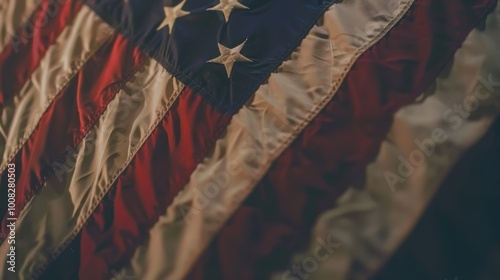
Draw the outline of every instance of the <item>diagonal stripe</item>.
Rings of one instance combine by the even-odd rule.
[[[101,201],[83,229],[81,235],[81,242],[80,279],[107,279],[112,273],[112,268],[117,264],[124,263],[129,260],[139,241],[147,236],[147,230],[151,228],[163,211],[186,182],[198,163],[210,148],[227,124],[229,117],[220,113],[188,88],[184,91],[145,144],[125,172],[118,179],[112,188],[110,195]]]
[[[141,66],[145,57],[139,50],[131,45],[121,35],[117,35],[95,53],[57,96],[44,113],[28,139],[11,162],[15,164],[18,174],[16,178],[16,189],[15,218],[42,185],[54,172],[57,167],[54,163],[63,160],[74,149],[105,110],[108,104],[123,85]],[[0,179],[0,185],[7,186],[7,170],[5,170]],[[13,217],[2,212],[3,232],[6,232],[7,217]]]
[[[3,109],[0,118],[0,154],[1,158],[0,171],[4,171],[6,165],[16,154],[35,128],[39,119],[57,95],[78,71],[87,60],[113,34],[113,30],[86,7],[82,7],[72,24],[66,28],[58,38],[55,44],[50,47],[39,66],[33,73],[18,95],[14,98],[12,106]]]
[[[23,23],[27,22],[31,19],[33,19],[33,14],[42,1],[43,0],[25,0],[7,1],[3,0],[5,1],[0,1],[0,19],[2,19],[0,22],[0,51],[3,50],[6,45],[10,43],[12,38],[18,31],[21,27]]]
[[[284,138],[290,134],[294,125],[300,124],[304,115],[324,99],[333,94],[333,88],[339,84],[337,80],[341,78],[346,69],[370,41],[374,41],[392,18],[388,18],[376,25],[374,30],[366,33],[364,41],[352,35],[332,41],[324,39],[328,34],[325,27],[316,28],[299,53],[292,62],[286,63],[280,71],[289,75],[279,74],[271,78],[270,86],[274,92],[279,88],[284,92],[296,85],[295,96],[291,98],[281,95],[274,97],[265,86],[264,93],[256,95],[250,110],[245,108],[237,114],[234,129],[229,128],[227,138],[256,139],[260,135],[254,135],[238,123],[258,125],[262,116],[269,117],[275,121],[274,125],[281,126]],[[83,231],[80,239],[83,261],[81,261],[81,277],[102,279],[107,276],[118,266],[125,262],[137,244],[146,235],[145,231],[157,218],[165,202],[164,198],[145,202],[135,199],[138,195],[127,194],[124,190],[137,189],[145,195],[150,192],[151,185],[159,185],[155,189],[166,188],[157,182],[173,182],[168,185],[167,199],[168,203],[182,186],[176,177],[186,178],[198,160],[191,160],[192,154],[196,157],[204,153],[194,153],[189,150],[182,155],[182,165],[189,161],[188,168],[176,169],[173,164],[163,164],[155,158],[154,165],[161,170],[170,170],[167,174],[157,173],[147,176],[136,167],[147,166],[153,162],[147,145],[141,153],[145,153],[145,159],[141,159],[138,164],[132,163],[131,167],[118,181],[117,189],[113,195],[114,199],[104,200],[100,205]],[[130,215],[136,219],[124,219],[124,211],[112,204],[126,205],[137,211],[142,208],[149,209],[148,205],[152,205],[149,217]],[[313,51],[317,57],[318,69],[301,72],[296,70],[313,63],[310,58]],[[162,263],[162,268],[169,270],[179,266],[179,262]],[[331,75],[318,79],[317,72],[330,71]],[[193,146],[207,146],[211,141],[196,139],[202,143]],[[345,48],[338,53],[331,53],[333,46]],[[311,92],[307,97],[302,94],[308,88],[314,88],[316,92]],[[343,63],[331,69],[336,57]],[[152,274],[143,276],[147,278],[163,278],[163,276]],[[335,30],[334,23],[329,21],[325,23],[331,30]],[[179,158],[173,153],[163,157],[175,159]],[[287,108],[288,116],[277,108]],[[293,79],[298,80],[292,87],[288,83]],[[268,144],[270,148],[276,144],[271,140]],[[153,143],[160,142],[153,134]],[[191,130],[198,131],[197,126],[191,126]],[[175,259],[172,255],[165,259]],[[135,173],[143,176],[133,177]],[[289,104],[291,106],[284,106],[283,102]],[[302,76],[304,80],[296,79]],[[165,248],[170,249],[171,244]],[[233,153],[226,155],[231,157]],[[174,237],[173,242],[178,241]]]
[[[410,280],[433,279],[500,279],[500,273],[497,256],[500,245],[500,228],[498,220],[500,193],[500,178],[498,170],[500,163],[500,118],[497,117],[486,134],[470,149],[462,156],[457,164],[449,173],[423,214],[418,223],[401,246],[384,266],[371,280],[400,279]]]
[[[457,45],[470,30],[475,23],[486,13],[485,7],[492,2],[470,8],[450,4],[445,6],[437,1],[433,4],[423,1],[415,3],[411,10],[395,28],[391,30],[385,39],[361,56],[355,64],[335,99],[360,98],[353,105],[355,115],[343,116],[342,120],[337,120],[338,115],[320,114],[315,121],[321,125],[310,125],[291,150],[308,151],[303,154],[285,153],[277,163],[275,168],[240,209],[218,236],[213,247],[213,254],[208,253],[206,266],[202,262],[192,275],[193,278],[210,279],[219,275],[230,278],[237,277],[243,271],[246,279],[266,279],[271,272],[287,264],[287,253],[293,252],[303,246],[312,223],[325,204],[341,192],[341,188],[332,188],[332,183],[338,178],[337,174],[327,172],[335,169],[342,174],[345,170],[342,165],[334,165],[335,154],[345,152],[349,147],[332,148],[332,143],[347,136],[340,133],[332,138],[327,134],[333,131],[337,122],[341,124],[350,119],[366,121],[381,116],[386,121],[387,112],[407,102],[423,89],[428,80],[436,74],[426,69],[441,69]],[[447,14],[458,14],[469,20],[453,22],[442,22],[442,16]],[[419,63],[402,64],[394,57],[419,58]],[[377,103],[385,100],[379,98],[384,95],[392,97],[387,104],[383,103],[377,111]],[[349,107],[344,105],[329,107],[336,114]],[[186,235],[186,243],[202,237],[192,235],[192,231],[201,232],[191,228],[191,236]],[[351,144],[364,138],[347,137],[346,142]],[[188,247],[182,247],[182,251],[194,254]],[[210,219],[206,219],[203,224],[217,223]],[[215,206],[222,209],[226,204],[222,202]],[[420,39],[440,37],[438,41]],[[213,213],[213,219],[220,218],[221,214]],[[426,17],[431,9],[434,17]],[[418,49],[407,46],[418,44]],[[435,58],[434,53],[440,53],[441,57]],[[235,186],[231,183],[231,191],[235,191]],[[216,169],[206,169],[216,174]],[[164,230],[164,236],[169,236],[168,231]],[[304,170],[295,169],[303,165]],[[208,213],[209,209],[203,209],[203,213]],[[410,33],[413,38],[406,38]],[[230,201],[225,196],[223,201]],[[430,27],[422,30],[422,26]],[[352,161],[356,157],[346,159]],[[391,77],[390,81],[384,77]]]
[[[112,275],[117,270],[107,270],[108,262],[121,262],[129,257],[135,247],[133,235],[146,235],[148,226],[155,222],[153,218],[161,212],[177,193],[179,188],[185,185],[184,181],[195,168],[197,163],[216,139],[215,135],[223,129],[228,120],[227,116],[219,113],[209,105],[198,95],[187,88],[182,94],[154,131],[126,170],[111,188],[111,193],[104,198],[87,222],[82,234],[78,235],[73,243],[82,241],[81,250],[81,256],[75,256],[73,250],[78,249],[72,244],[70,248],[64,252],[65,259],[59,258],[56,262],[43,277],[52,277],[54,272],[58,273],[60,267],[66,267],[80,261],[80,277],[84,279],[107,279],[106,273]],[[66,259],[70,249],[73,260]],[[109,246],[99,246],[104,242]],[[80,229],[76,228],[73,235]]]
[[[76,17],[72,25],[67,27],[59,37],[54,45],[50,48],[37,69],[18,95],[14,99],[13,107],[4,108],[0,121],[0,154],[3,154],[0,170],[4,170],[7,162],[11,161],[36,128],[39,120],[52,102],[85,62],[111,35],[113,31],[109,26],[92,14],[88,8],[83,7]],[[0,209],[3,217],[7,207],[5,202],[0,202]],[[6,192],[6,186],[2,186],[1,192]],[[94,34],[98,36],[87,36],[84,34]],[[30,188],[24,184],[23,188]]]
[[[235,273],[246,270],[247,274],[256,273],[261,278],[266,278],[266,271],[285,267],[290,254],[304,247],[309,239],[310,229],[320,213],[331,207],[332,203],[346,189],[345,178],[359,179],[362,171],[375,155],[390,125],[392,110],[410,101],[405,96],[414,98],[419,86],[418,77],[425,76],[418,74],[426,69],[436,69],[446,58],[445,52],[438,60],[434,57],[418,59],[425,67],[418,66],[422,70],[414,71],[411,64],[406,64],[404,70],[397,66],[397,60],[392,68],[385,57],[417,57],[405,46],[398,47],[397,42],[411,43],[408,39],[397,39],[410,34],[416,38],[424,38],[429,36],[405,26],[405,22],[412,22],[412,18],[405,18],[388,36],[387,45],[379,44],[372,54],[372,60],[366,54],[356,63],[341,89],[335,98],[316,119],[312,121],[301,136],[281,155],[256,189],[221,232],[198,266],[192,278],[202,278],[210,273]],[[373,83],[363,82],[366,77],[376,77],[386,67],[398,73],[382,73],[383,77],[395,77],[373,87]],[[405,90],[397,84],[402,80],[395,78],[406,73],[414,73],[415,80],[405,80]],[[421,14],[427,14],[423,4],[420,11],[412,11],[416,18]],[[435,49],[427,53],[438,53],[439,44],[434,44]],[[383,102],[378,105],[376,96],[383,97]],[[370,99],[374,101],[364,104],[359,102]],[[451,28],[449,34],[454,34],[457,29]],[[379,50],[391,51],[388,56]],[[441,18],[436,15],[435,22],[441,22]],[[239,246],[239,244],[252,244],[252,246]],[[431,28],[438,32],[442,28]],[[259,232],[258,236],[248,233]],[[423,25],[415,24],[416,29]],[[294,278],[293,274],[284,276]],[[380,67],[375,66],[382,60]],[[375,81],[384,81],[378,77]],[[376,88],[382,89],[378,94]],[[423,48],[414,50],[420,52]],[[244,262],[240,256],[245,256]]]
[[[165,166],[164,170],[169,170],[168,173],[157,172],[149,177],[145,177],[135,178],[131,176],[124,175],[126,183],[121,183],[121,179],[118,183],[116,193],[120,193],[123,185],[130,191],[131,186],[137,189],[139,193],[144,193],[148,198],[153,197],[155,203],[136,203],[141,206],[144,205],[153,207],[154,212],[147,217],[147,219],[137,221],[145,224],[146,227],[157,219],[154,217],[159,215],[158,211],[165,208],[161,206],[166,203],[162,197],[158,198],[147,194],[146,192],[153,192],[157,191],[154,189],[150,191],[151,186],[155,187],[155,185],[162,187],[157,183],[147,185],[151,182],[160,182],[173,180],[172,188],[169,189],[170,194],[170,199],[184,183],[182,180],[186,180],[189,176],[190,170],[194,169],[195,165],[204,154],[207,147],[211,141],[205,141],[203,140],[206,135],[213,135],[213,133],[206,132],[202,129],[194,129],[193,121],[192,117],[188,113],[184,113],[185,117],[182,119],[188,123],[188,125],[176,125],[171,127],[172,120],[168,117],[164,129],[168,131],[175,131],[174,127],[184,127],[184,129],[191,128],[198,133],[202,133],[202,136],[196,135],[192,135],[182,136],[183,132],[178,136],[174,133],[166,133],[172,137],[181,137],[181,139],[188,137],[188,141],[175,140],[167,142],[175,144],[176,143],[186,143],[188,152],[184,152],[183,158],[178,157],[173,153],[162,158],[167,161],[164,165],[155,160],[155,166]],[[115,227],[102,226],[102,224],[110,223],[107,221],[102,221],[99,217],[101,216],[106,217],[103,213],[109,212],[114,213],[113,211],[105,208],[105,209],[101,211],[102,206],[100,206],[94,216],[97,216],[95,224],[98,227],[102,227],[109,230],[109,234],[102,234],[106,239],[101,240],[93,238],[87,238],[89,243],[82,246],[85,250],[97,248],[101,251],[102,246],[91,244],[96,240],[96,242],[104,242],[112,237],[115,244],[112,244],[108,247],[104,247],[100,253],[105,256],[107,256],[106,260],[109,262],[115,261],[120,262],[120,258],[126,257],[128,256],[121,253],[125,248],[129,253],[132,252],[133,246],[130,242],[130,236],[124,232],[129,231],[137,236],[138,232],[137,228],[141,229],[144,227],[132,225],[124,221],[123,212],[119,212],[115,215],[119,215],[120,219],[111,219],[112,221],[116,221],[116,225],[112,225]],[[332,77],[327,77],[326,80],[321,80],[321,83],[324,82],[325,88],[322,89],[322,93],[329,94],[335,80],[335,75],[342,75],[344,69],[342,67],[352,60],[357,51],[361,51],[364,46],[365,41],[358,46],[359,42],[354,42],[351,44],[360,48],[358,49],[351,50],[343,58],[346,62],[338,68],[332,70]],[[94,255],[90,263],[91,264],[84,263],[84,269],[81,270],[86,273],[96,273],[96,277],[105,277],[101,274],[97,274],[102,272],[109,273],[109,271],[106,267],[107,263]],[[163,133],[158,133],[159,136],[153,135],[152,142],[147,142],[153,144],[151,149],[148,145],[144,150],[145,156],[139,160],[139,164],[133,165],[135,167],[142,168],[143,164],[147,166],[151,161],[151,154],[157,155],[158,154],[162,154],[156,152],[159,148],[160,153],[162,148],[157,146],[158,141],[156,137],[165,137]],[[328,69],[332,65],[332,43],[324,39],[323,44],[325,51],[323,54],[327,63],[323,65]],[[191,110],[183,109],[182,112],[205,112],[207,109],[202,109],[196,110],[196,104],[200,101],[193,102],[189,102],[181,100],[182,107],[192,103],[194,107]],[[182,163],[175,166],[177,168],[168,168],[174,164],[169,164],[172,159],[181,159]],[[127,196],[127,198],[118,198],[126,201],[127,205],[131,204],[130,200],[141,196]],[[111,205],[111,210],[113,207],[113,203],[117,204],[116,199],[111,202],[105,201],[101,205]],[[131,174],[142,174],[146,171],[129,172]],[[220,121],[216,122],[213,123],[218,123],[220,127],[223,127],[224,122]],[[314,75],[311,73],[308,77],[313,80],[315,80]],[[307,48],[309,53],[317,46]],[[196,147],[200,152],[196,152],[191,151]],[[83,252],[83,256],[88,256],[91,254]],[[339,43],[344,43],[343,39],[336,42]],[[384,26],[379,26],[379,31],[381,31]],[[299,100],[294,100],[298,103],[302,102],[299,97]],[[184,99],[189,101],[193,98],[191,97]],[[178,151],[185,151],[181,147]],[[134,223],[135,223],[135,219],[129,219]],[[307,60],[302,63],[309,64]],[[334,54],[340,57],[342,54]],[[92,268],[92,270],[86,268],[87,266]],[[191,94],[186,93],[187,96],[191,96]],[[133,209],[137,210],[137,208],[131,207]],[[289,121],[294,122],[291,118]],[[374,36],[370,34],[366,36]],[[309,85],[301,85],[306,87]],[[299,112],[298,116],[303,112]],[[214,127],[217,125],[209,125]],[[193,142],[198,144],[190,144]],[[154,152],[150,152],[149,150],[153,150]],[[172,174],[169,178],[168,174]],[[112,248],[114,247],[119,247],[116,249]],[[115,250],[123,250],[117,252]],[[127,183],[132,182],[136,184]],[[171,149],[174,151],[177,149]],[[120,205],[123,203],[117,203]],[[84,261],[88,261],[85,258]],[[313,96],[314,98],[318,96]],[[158,203],[160,207],[157,206]]]
[[[374,1],[364,6],[354,6],[350,3],[336,4],[327,12],[323,20],[312,30],[299,49],[279,70],[269,78],[268,84],[262,86],[250,102],[235,115],[223,138],[217,142],[214,153],[204,160],[193,174],[190,183],[169,208],[169,212],[166,217],[161,217],[150,233],[150,239],[145,246],[139,247],[135,254],[132,265],[138,278],[149,279],[178,279],[183,278],[221,225],[252,187],[260,175],[277,155],[315,113],[332,97],[347,71],[362,52],[377,41],[404,13],[410,7],[411,1],[406,1],[389,8]],[[361,32],[352,25],[352,18],[347,16],[357,11],[358,26],[364,27],[372,18],[368,11],[373,7],[380,12],[379,21],[371,22],[371,26]],[[160,260],[171,260],[165,264]]]
[[[57,165],[58,169],[41,190],[26,206],[18,220],[16,236],[17,242],[16,253],[18,257],[19,276],[28,279],[34,278],[39,271],[44,267],[72,235],[83,226],[89,216],[117,177],[133,158],[136,152],[148,137],[177,97],[183,86],[156,62],[148,59],[144,65],[108,105],[104,113],[78,146],[76,153]],[[10,275],[5,267],[0,267],[4,276]],[[8,244],[4,243],[0,249],[4,250]],[[47,238],[33,238],[35,235]]]
[[[106,205],[105,203],[104,205]],[[259,101],[260,101],[260,100],[259,99]],[[109,238],[109,237],[108,236],[108,238]],[[127,243],[126,242],[126,244],[127,244]],[[123,244],[122,245],[123,247]]]
[[[376,155],[378,148],[390,125],[393,111],[414,99],[432,75],[427,69],[441,69],[453,51],[453,45],[467,32],[468,22],[460,23],[463,27],[443,22],[440,15],[461,7],[450,4],[446,11],[437,0],[431,4],[420,1],[383,40],[358,60],[335,97],[309,125],[299,137],[276,161],[253,193],[222,230],[191,276],[194,280],[219,274],[230,275],[242,271],[257,278],[268,278],[272,270],[285,269],[291,255],[307,245],[313,224],[321,213],[331,207],[333,202],[345,189],[345,178],[359,179],[366,164]],[[438,44],[430,40],[420,43],[420,48],[407,48],[416,40],[435,37],[427,32],[438,32],[440,40]],[[476,9],[462,9],[474,17],[463,14],[461,18],[479,19],[481,10],[479,4]],[[397,57],[418,59],[419,63],[401,63]],[[419,20],[424,18],[430,28],[421,29],[424,24]],[[291,271],[283,278],[294,278],[293,267]],[[433,17],[425,17],[431,10],[435,13]],[[436,58],[432,53],[441,53]],[[339,275],[333,279],[344,278]],[[253,244],[248,246],[239,244]]]
[[[471,32],[462,46],[455,54],[453,62],[440,76],[426,94],[432,94],[420,103],[405,106],[396,113],[391,129],[383,143],[375,149],[380,151],[375,161],[366,168],[366,178],[359,183],[349,179],[351,186],[336,202],[336,207],[321,215],[315,227],[312,243],[309,250],[295,257],[294,264],[301,266],[306,257],[314,257],[319,239],[341,245],[325,260],[318,263],[317,270],[309,275],[309,279],[334,279],[346,276],[357,279],[366,279],[376,272],[412,229],[443,180],[464,152],[483,136],[495,118],[495,109],[494,104],[500,102],[500,54],[497,50],[500,46],[500,39],[497,35],[500,30],[500,4],[496,11],[487,18],[485,25]],[[285,274],[276,275],[275,279],[290,276],[290,271]],[[471,111],[462,116],[460,110]]]
[[[44,0],[40,7],[35,12],[36,15],[31,23],[31,27],[27,33],[22,33],[13,37],[15,38],[0,54],[0,113],[6,105],[12,103],[12,98],[18,93],[37,67],[50,46],[53,44],[64,29],[70,23],[81,8],[80,2],[76,1],[68,1],[62,6],[55,1],[49,0]]]

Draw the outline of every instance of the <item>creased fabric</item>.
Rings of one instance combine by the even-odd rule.
[[[498,5],[496,11],[488,16],[485,25],[474,30],[456,53],[452,62],[423,96],[421,102],[404,107],[396,113],[393,125],[375,161],[368,166],[363,180],[352,185],[333,206],[335,207],[321,216],[316,225],[309,250],[294,257],[294,264],[299,265],[308,257],[314,256],[314,249],[318,247],[318,239],[328,239],[340,245],[326,260],[318,263],[316,270],[308,272],[310,279],[365,279],[374,273],[394,251],[413,227],[452,166],[460,159],[461,154],[474,144],[486,132],[496,115],[495,103],[499,102],[500,94],[498,82],[500,75],[498,48],[500,43],[498,33],[500,15]],[[469,110],[468,114],[458,112],[456,105]],[[277,274],[273,279],[282,279],[283,274]]]
[[[398,249],[391,256],[381,269],[375,273],[371,280],[399,279],[412,280],[427,279],[431,280],[452,279],[500,279],[500,274],[498,253],[500,246],[500,225],[498,221],[500,190],[500,177],[498,171],[500,164],[500,118],[497,117],[484,136],[469,149],[464,154],[448,174],[417,224]]]
[[[314,223],[318,216],[332,207],[332,203],[344,192],[350,182],[361,179],[359,175],[375,157],[382,141],[389,130],[395,110],[412,102],[437,76],[440,69],[450,60],[458,46],[477,23],[491,11],[496,1],[486,1],[479,5],[462,6],[444,1],[417,1],[386,36],[361,55],[351,68],[335,96],[309,124],[297,138],[275,161],[251,194],[236,211],[220,231],[192,270],[188,279],[203,279],[245,277],[249,279],[267,279],[271,273],[288,268],[282,275],[284,279],[298,277],[301,270],[311,268],[288,266],[291,256],[307,247]],[[468,20],[448,22],[441,20],[448,12]],[[334,249],[338,243],[329,243],[328,251]],[[320,259],[328,257],[320,247]],[[432,17],[428,17],[429,11],[433,11]],[[432,53],[441,53],[438,58]],[[308,258],[307,264],[314,267]],[[408,58],[415,63],[407,63]]]
[[[160,120],[159,116],[165,114],[184,86],[166,72],[161,70],[161,66],[153,60],[149,59],[134,76],[119,92],[108,105],[104,113],[77,147],[75,152],[69,154],[67,158],[55,165],[55,172],[44,185],[39,193],[35,195],[22,212],[17,223],[17,238],[24,241],[16,246],[19,270],[17,274],[18,279],[31,279],[52,259],[82,227],[95,208],[100,199],[87,200],[88,196],[101,197],[105,195],[116,178],[128,164],[139,148]],[[2,267],[4,278],[12,275]],[[3,243],[0,250],[6,250],[8,243]],[[30,240],[29,236],[40,236]]]
[[[5,106],[11,105],[13,99],[19,92],[33,73],[37,68],[50,47],[54,44],[59,36],[73,20],[80,10],[83,5],[79,2],[66,1],[63,6],[53,0],[44,0],[34,13],[33,17],[19,32],[12,36],[12,40],[4,49],[0,51],[0,114]]]
[[[79,70],[89,57],[111,37],[114,32],[111,27],[98,18],[90,9],[83,7],[76,17],[73,23],[65,28],[54,44],[50,47],[36,70],[32,74],[19,93],[14,97],[12,105],[2,108],[0,120],[0,155],[2,159],[0,166],[0,171],[4,171],[7,162],[11,161],[35,128],[39,119],[55,98]]]
[[[185,277],[194,262],[223,223],[250,191],[269,164],[315,113],[332,97],[350,66],[363,51],[378,40],[404,13],[413,1],[403,1],[388,7],[383,4],[348,1],[341,4],[334,5],[311,31],[299,48],[269,79],[256,93],[254,97],[234,116],[223,138],[218,141],[213,154],[203,160],[191,177],[190,182],[169,207],[166,216],[162,216],[151,231],[148,245],[139,247],[132,262],[132,270],[140,277],[155,279],[165,278],[178,279]],[[368,13],[372,8],[381,14],[374,23]],[[363,29],[369,23],[371,28]]]
[[[2,1],[0,4],[0,18],[2,19],[0,23],[0,51],[8,44],[10,43],[12,38],[18,31],[21,28],[22,24],[26,22],[36,9],[43,0],[18,0],[14,1]]]
[[[106,109],[108,104],[126,82],[141,66],[145,58],[144,54],[128,42],[123,36],[116,34],[98,50],[88,60],[51,103],[41,116],[34,130],[23,145],[10,162],[16,165],[18,173],[16,180],[16,217],[47,180],[58,168],[57,164],[68,156],[82,140]],[[4,171],[0,180],[0,184],[6,185],[8,171]],[[7,223],[4,215],[3,223]]]

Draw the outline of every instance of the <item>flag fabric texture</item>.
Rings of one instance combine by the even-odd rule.
[[[500,151],[500,7],[497,0],[270,0],[0,0],[0,279],[436,279],[499,279],[500,230],[498,218]]]

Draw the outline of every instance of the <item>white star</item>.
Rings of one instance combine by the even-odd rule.
[[[164,7],[165,18],[158,28],[156,29],[159,30],[163,28],[163,27],[168,26],[169,30],[169,33],[171,33],[173,29],[176,19],[187,15],[191,13],[183,10],[182,9],[183,6],[187,0],[183,0],[182,2],[177,5],[173,7]]]
[[[246,42],[246,40],[236,47],[232,48],[228,48],[222,44],[218,43],[219,50],[220,52],[220,56],[208,61],[214,63],[219,63],[224,65],[229,79],[235,62],[253,62],[253,61],[244,56],[240,53],[243,47]]]
[[[238,0],[220,0],[219,4],[213,7],[208,9],[209,10],[217,10],[223,12],[225,19],[226,23],[227,22],[233,9],[248,9],[250,8],[238,2]]]

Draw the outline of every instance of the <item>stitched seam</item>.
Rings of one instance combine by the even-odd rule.
[[[66,79],[61,83],[62,84],[53,91],[57,92],[46,101],[46,107],[41,114],[37,115],[37,122],[30,127],[30,128],[25,130],[24,137],[19,140],[15,147],[13,151],[9,154],[8,159],[4,164],[0,165],[0,173],[3,173],[8,163],[11,162],[20,149],[25,143],[39,124],[40,119],[46,112],[55,98],[60,94],[62,89],[67,86],[74,76],[79,72],[81,68],[89,58],[95,54],[111,37],[107,37],[100,44],[96,45],[94,49],[85,57],[79,60],[75,64],[75,68],[63,78]],[[113,35],[113,32],[108,31],[105,33],[110,33],[109,36]]]
[[[276,157],[285,150],[305,127],[321,110],[333,97],[350,69],[360,55],[370,48],[390,31],[399,20],[401,20],[413,3],[412,0],[409,0],[401,9],[400,13],[392,19],[380,33],[362,47],[357,50],[356,51],[350,61],[346,65],[330,91],[331,93],[327,95],[314,107],[310,111],[296,127],[290,136],[284,140],[278,140],[277,144],[278,148],[272,153],[270,153],[270,158],[273,158],[262,164],[260,169],[256,173],[257,175],[251,180],[246,188],[242,188],[240,195],[237,199],[233,200],[228,210],[229,215],[228,215],[219,221],[220,223],[217,229],[220,230],[236,209],[251,192],[258,182],[263,177]],[[208,245],[208,243],[196,250],[198,257],[191,262],[190,266],[192,266],[200,256],[203,251]],[[212,236],[210,240],[216,237]]]
[[[305,127],[321,110],[329,101],[334,95],[339,86],[356,59],[365,51],[370,48],[386,34],[382,32],[375,38],[377,39],[369,42],[374,44],[368,44],[356,51],[356,55],[351,59],[349,67],[345,67],[341,77],[339,78],[334,86],[332,94],[327,96],[314,108],[310,112],[297,127],[291,136],[284,141],[280,141],[282,145],[271,154],[271,158],[275,158],[285,150]],[[256,185],[262,178],[274,160],[268,160],[266,163],[262,164],[260,169],[256,172],[257,174],[246,188],[242,188],[240,198],[234,200],[228,210],[229,215],[220,221],[220,223],[217,227],[218,232],[219,231],[243,201],[251,192]],[[484,12],[490,9],[496,1],[495,1],[482,10],[483,17],[479,17],[475,24],[470,24],[465,28],[459,31],[462,33],[482,21],[484,16]],[[215,236],[211,236],[210,241],[196,250],[198,257],[191,262],[190,266],[192,266]],[[401,13],[396,17],[398,21],[402,19],[406,13],[407,10],[412,4],[407,3]],[[451,52],[448,58],[444,60],[441,67],[436,67],[440,70],[432,71],[433,74],[440,71],[444,67],[455,52]],[[382,30],[388,31],[397,23],[393,18],[387,27]],[[468,33],[461,36],[462,40],[458,39],[454,45],[458,48],[463,41],[463,37],[467,37]],[[430,78],[423,81],[422,85],[423,89],[425,84],[434,79]],[[421,0],[415,0],[415,3]],[[435,76],[434,74],[429,77]]]
[[[177,99],[177,98],[186,86],[184,84],[183,87],[172,94],[172,96],[168,98],[166,106],[160,111],[156,111],[156,120],[150,127],[146,135],[138,144],[135,149],[129,152],[127,159],[117,171],[106,188],[105,186],[100,192],[96,194],[90,205],[89,209],[82,215],[78,219],[75,228],[64,238],[62,243],[51,255],[47,257],[47,260],[40,265],[31,276],[29,279],[35,279],[39,277],[47,267],[72,241],[81,230],[104,197],[107,194],[118,178],[129,165],[142,147],[150,137],[153,132],[157,129],[160,123],[168,112],[172,105]]]
[[[73,142],[73,147],[70,151],[70,153],[74,153],[81,142],[87,136],[90,131],[91,127],[93,127],[97,121],[107,109],[107,105],[113,100],[117,93],[121,88],[131,77],[143,64],[146,58],[147,57],[143,56],[139,60],[139,61],[129,72],[124,75],[122,80],[108,88],[104,88],[103,92],[110,91],[114,93],[112,97],[105,101],[105,105],[98,110],[94,114],[91,118],[88,124],[83,127],[85,133],[81,133]],[[28,195],[29,199],[26,204],[22,207],[23,209],[33,198],[35,193],[39,191],[39,190],[48,179],[55,173],[56,169],[51,168],[49,172],[47,172],[31,190]],[[65,157],[67,158],[61,163],[64,164],[69,157]]]

